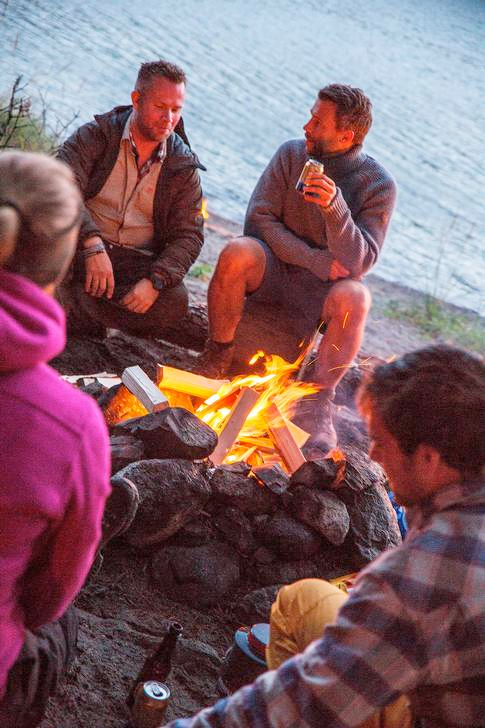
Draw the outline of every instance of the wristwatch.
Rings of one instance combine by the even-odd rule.
[[[160,291],[164,290],[165,286],[165,284],[162,279],[157,276],[153,273],[150,277],[150,280],[155,290]]]

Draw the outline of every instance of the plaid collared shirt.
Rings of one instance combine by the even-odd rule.
[[[142,179],[149,172],[151,167],[155,162],[159,162],[162,164],[166,156],[166,147],[167,149],[166,141],[162,141],[154,150],[149,158],[138,170],[138,180]],[[128,133],[131,149],[138,164],[139,155],[132,133],[131,124],[128,125]]]
[[[340,611],[336,624],[327,627],[323,637],[310,645],[304,653],[286,662],[276,671],[266,673],[253,684],[190,719],[174,721],[171,728],[236,727],[347,727],[359,725],[377,709],[391,702],[401,693],[412,694],[417,714],[451,726],[485,726],[485,483],[476,481],[448,486],[410,515],[411,527],[403,544],[383,554],[361,573],[349,599]]]

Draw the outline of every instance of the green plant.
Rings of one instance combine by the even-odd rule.
[[[208,281],[212,275],[213,271],[213,265],[206,263],[196,263],[189,269],[189,275],[204,281]]]
[[[470,348],[481,353],[485,353],[485,320],[473,312],[456,312],[453,307],[430,295],[424,295],[418,302],[411,304],[406,304],[393,300],[389,301],[383,313],[389,318],[404,320],[414,325],[422,332],[434,338]]]
[[[46,121],[46,104],[42,100],[42,110],[40,114],[36,115],[32,113],[32,105],[30,97],[25,94],[26,86],[22,84],[22,77],[18,76],[6,96],[0,98],[0,149],[15,148],[23,150],[50,153],[54,153],[67,126],[73,122],[75,116],[67,124],[63,125],[58,121],[55,129],[48,128]]]

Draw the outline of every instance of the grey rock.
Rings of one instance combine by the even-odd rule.
[[[294,516],[313,529],[331,543],[340,546],[344,541],[349,530],[350,522],[349,514],[345,505],[335,494],[329,491],[318,491],[299,486],[293,491],[292,507]]]
[[[257,480],[259,481],[271,491],[279,495],[285,492],[288,488],[290,484],[290,478],[280,465],[275,464],[271,466],[261,466],[253,467],[253,473]]]
[[[213,451],[217,444],[217,434],[207,425],[190,412],[180,407],[175,407],[141,417],[124,421],[113,428],[114,433],[134,435],[144,443],[146,458],[181,458],[189,460],[200,459],[206,457]]]
[[[240,577],[239,558],[237,552],[226,543],[213,542],[205,545],[196,547],[168,546],[160,548],[152,557],[152,575],[154,580],[168,596],[177,601],[184,602],[195,608],[205,608],[220,603],[221,599],[238,584]]]
[[[289,562],[276,562],[268,565],[264,564],[259,564],[255,566],[254,573],[257,583],[266,586],[274,585],[275,583],[282,584],[288,584],[300,579],[307,578],[318,577],[321,570],[311,560],[301,560]]]
[[[194,546],[198,546],[203,545],[217,539],[217,531],[214,526],[212,517],[208,515],[200,515],[199,517],[186,523],[183,527],[171,540],[171,544],[176,543],[177,545]]]
[[[335,481],[342,477],[345,464],[335,462],[329,458],[324,458],[319,460],[306,462],[297,469],[291,476],[291,488],[301,485],[309,488],[322,489],[332,489],[335,485]]]
[[[254,590],[244,596],[240,602],[236,606],[236,615],[241,624],[250,625],[263,622],[269,622],[271,607],[276,598],[276,596],[280,585],[273,585]]]
[[[134,462],[117,473],[132,480],[139,491],[140,503],[134,520],[124,537],[132,546],[141,547],[160,543],[176,533],[188,522],[200,513],[211,494],[210,486],[205,476],[205,468],[203,464],[192,463],[185,460],[165,460],[154,459]]]
[[[226,541],[236,548],[236,550],[242,554],[247,554],[254,550],[255,544],[252,532],[251,524],[247,516],[243,512],[236,508],[232,507],[228,507],[216,514],[214,521],[215,528],[220,531]]]
[[[287,561],[299,560],[312,555],[319,551],[322,545],[322,541],[319,535],[314,530],[303,523],[293,518],[283,511],[277,511],[271,518],[264,529],[260,533],[259,538],[267,547],[276,550],[280,557]]]
[[[351,524],[349,534],[349,540],[352,544],[359,568],[373,560],[384,550],[402,543],[396,515],[383,484],[379,483],[364,490],[357,491],[344,486],[338,491],[338,495],[346,505],[350,516]]]
[[[112,475],[127,465],[133,462],[138,461],[144,458],[144,446],[142,442],[132,435],[127,434],[125,435],[110,435],[111,464]]]
[[[278,497],[257,482],[255,478],[247,477],[241,470],[237,471],[229,466],[220,466],[214,472],[210,480],[214,498],[218,503],[229,506],[234,506],[246,514],[267,513],[275,509],[278,502]]]

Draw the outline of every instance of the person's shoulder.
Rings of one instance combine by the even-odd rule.
[[[307,159],[307,155],[305,141],[302,139],[292,139],[285,142],[279,146],[275,153],[276,157],[288,158],[292,160],[294,159],[299,161],[303,161]]]
[[[381,183],[393,188],[398,187],[395,179],[391,172],[380,162],[373,157],[367,154],[363,154],[363,162],[360,169],[361,173],[364,173],[370,177],[377,180]]]
[[[177,169],[188,167],[194,167],[198,169],[205,170],[205,166],[200,161],[197,155],[184,141],[177,133],[173,132],[167,140],[167,164],[170,168]]]

